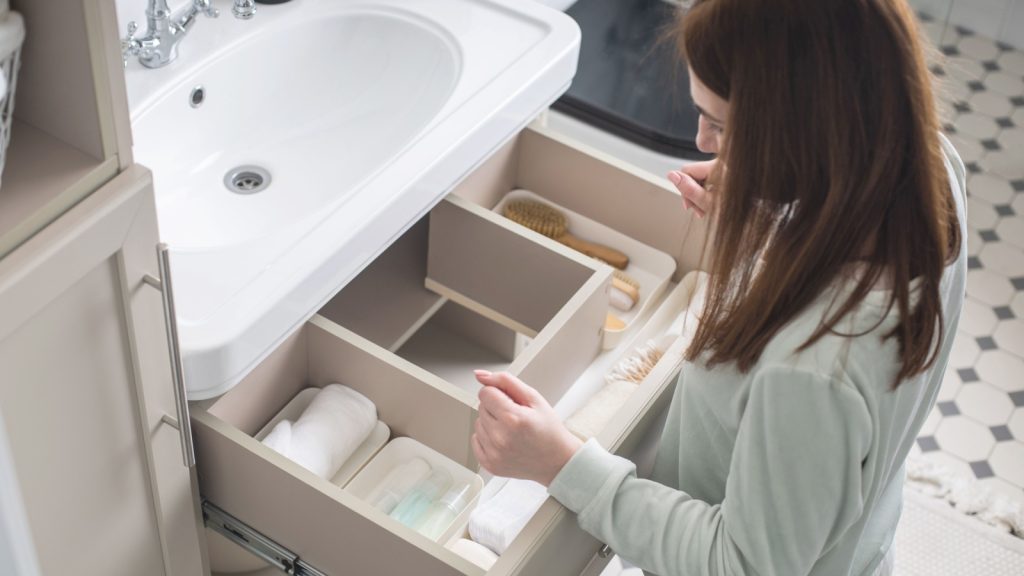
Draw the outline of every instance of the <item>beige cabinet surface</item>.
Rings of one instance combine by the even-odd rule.
[[[163,321],[160,291],[142,280],[147,275],[158,278],[156,250],[157,230],[151,178],[147,170],[133,166],[0,261],[0,409],[11,462],[41,574],[91,576],[196,576],[204,573],[197,506],[193,493],[193,468],[185,467]]]
[[[372,400],[393,437],[410,437],[472,470],[479,469],[470,445],[479,402],[464,378],[480,365],[482,348],[503,359],[504,368],[535,387],[554,404],[582,381],[602,383],[609,367],[640,345],[662,336],[687,303],[686,282],[656,298],[649,314],[638,318],[628,337],[608,351],[602,347],[612,269],[508,220],[492,209],[509,190],[522,187],[670,255],[677,263],[674,280],[699,267],[705,235],[703,222],[687,218],[678,193],[656,178],[536,125],[526,130],[465,179],[447,198],[400,238],[235,387],[218,398],[193,404],[192,420],[197,446],[199,484],[205,506],[219,517],[226,512],[229,530],[247,533],[249,542],[273,542],[262,550],[281,566],[330,575],[559,576],[600,572],[602,544],[579,528],[575,516],[550,497],[493,567],[485,572],[438,543],[388,518],[340,486],[315,475],[262,444],[254,436],[301,390],[337,382],[353,388]],[[678,338],[597,436],[598,442],[615,452],[632,457],[669,400],[686,343]]]

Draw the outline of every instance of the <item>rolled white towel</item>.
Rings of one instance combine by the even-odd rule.
[[[264,444],[319,476],[326,479],[333,477],[345,462],[370,434],[377,422],[377,412],[374,403],[358,392],[340,384],[330,384],[322,389],[294,423],[285,419],[279,422],[263,440]]]
[[[470,515],[468,530],[472,539],[499,555],[505,551],[548,496],[546,488],[542,485],[528,480],[501,478],[493,478],[481,491],[477,506]]]

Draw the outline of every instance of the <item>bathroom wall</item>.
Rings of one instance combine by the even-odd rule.
[[[1024,49],[1024,0],[910,0],[911,5],[920,12],[925,13],[940,21],[948,21],[949,25],[964,27],[984,36]]]

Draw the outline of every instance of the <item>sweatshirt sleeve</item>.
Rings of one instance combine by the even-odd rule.
[[[828,377],[788,367],[772,367],[760,371],[754,380],[734,445],[724,501],[716,506],[692,498],[686,492],[637,477],[633,462],[610,454],[591,439],[566,464],[549,487],[549,494],[578,515],[580,526],[604,542],[624,558],[645,570],[662,576],[729,575],[786,576],[806,575],[820,556],[861,515],[862,508],[861,464],[871,444],[871,422],[864,399],[852,386]]]

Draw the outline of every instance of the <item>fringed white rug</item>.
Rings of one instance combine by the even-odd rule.
[[[959,476],[942,467],[912,456],[907,461],[907,479],[904,492],[904,506],[895,541],[896,576],[1024,576],[1024,498],[1012,500],[981,485],[974,480]]]
[[[973,480],[959,476],[940,466],[919,458],[910,457],[907,461],[907,474],[902,515],[895,539],[895,576],[1024,576],[1024,491],[1021,499],[1015,501],[994,492]],[[640,569],[624,567],[617,556],[600,576],[642,576]]]

